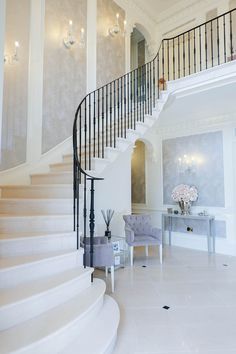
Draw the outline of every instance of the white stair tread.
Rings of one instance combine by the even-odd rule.
[[[27,232],[7,233],[1,233],[0,236],[0,242],[3,241],[17,241],[25,239],[25,238],[30,239],[37,237],[37,239],[41,238],[50,237],[59,237],[66,236],[67,234],[68,238],[70,235],[76,237],[75,235],[76,233],[75,231],[67,230],[69,231],[47,232]]]
[[[0,258],[0,272],[6,270],[10,268],[23,266],[27,266],[31,263],[46,261],[49,259],[56,257],[63,257],[66,255],[74,254],[75,253],[80,252],[84,253],[82,249],[78,251],[73,250],[69,251],[53,252],[28,256],[10,257],[4,257]]]
[[[20,352],[20,348],[28,349],[26,353],[34,353],[34,344],[39,343],[45,344],[45,340],[52,336],[51,340],[53,339],[56,346],[57,340],[62,335],[63,330],[70,329],[69,327],[88,313],[89,309],[93,308],[97,302],[99,302],[104,295],[105,289],[105,284],[102,280],[96,279],[90,287],[67,302],[50,310],[43,314],[19,325],[11,328],[0,333],[1,354],[4,354],[14,352]],[[41,351],[41,353],[46,353],[45,351]],[[58,351],[53,352],[58,354]]]
[[[87,354],[104,354],[115,339],[120,317],[120,313],[119,308],[116,302],[109,296],[105,295],[104,299],[104,303],[102,308],[100,312],[94,321],[84,328],[82,330],[79,335],[77,339],[73,342],[64,350],[59,354],[76,354],[80,353]],[[96,334],[92,336],[92,341],[91,338],[91,333]]]
[[[59,218],[59,219],[64,218],[71,218],[72,216],[72,214],[66,214],[50,215],[52,214],[44,215],[40,214],[36,215],[32,214],[33,215],[26,214],[28,215],[20,215],[4,214],[0,214],[0,219],[19,219],[19,220],[23,218],[30,219],[34,219],[32,220],[38,219],[42,219],[44,220],[46,218],[50,219]]]
[[[5,306],[21,301],[25,300],[30,297],[39,295],[61,285],[70,281],[76,278],[88,275],[88,273],[92,273],[93,269],[89,267],[85,269],[81,266],[63,272],[39,279],[31,281],[32,282],[22,284],[12,288],[6,288],[1,290],[0,297],[0,307]]]

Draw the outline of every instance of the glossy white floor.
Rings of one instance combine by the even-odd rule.
[[[236,258],[222,255],[214,255],[208,256],[207,252],[197,251],[182,248],[165,246],[163,262],[162,267],[156,254],[157,250],[153,247],[148,258],[145,257],[144,249],[136,250],[133,270],[128,266],[124,269],[118,269],[115,273],[115,292],[113,296],[119,304],[121,312],[121,320],[118,333],[117,343],[114,354],[187,354],[191,353],[210,354],[236,354]],[[97,277],[104,278],[104,272],[96,271]],[[107,283],[107,292],[110,293],[110,283],[108,278]],[[162,308],[169,305],[168,310]]]

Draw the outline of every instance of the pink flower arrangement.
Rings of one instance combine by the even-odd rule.
[[[196,187],[183,184],[180,184],[173,189],[172,194],[172,199],[176,202],[184,201],[185,202],[193,202],[197,200],[198,196],[198,192]]]

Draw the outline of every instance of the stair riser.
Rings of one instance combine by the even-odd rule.
[[[59,164],[54,166],[50,166],[50,172],[71,172],[72,174],[73,169],[73,165],[72,161],[68,162],[71,164],[67,165],[69,164],[63,164],[63,163],[59,165]]]
[[[58,175],[53,175],[47,174],[38,176],[36,175],[31,176],[31,182],[33,185],[38,184],[38,185],[45,184],[72,184],[73,179],[73,175],[69,173],[68,174],[60,173],[56,174]]]
[[[78,334],[84,327],[89,325],[97,316],[103,305],[103,296],[97,299],[96,303],[94,303],[93,307],[89,309],[87,313],[82,317],[78,318],[75,322],[71,323],[67,328],[64,328],[58,332],[57,332],[52,335],[45,338],[42,342],[32,344],[28,348],[24,348],[20,351],[16,351],[15,354],[21,353],[24,354],[55,354],[59,353],[69,345],[71,341],[77,338]],[[79,354],[79,347],[78,352]]]
[[[28,237],[22,238],[18,240],[14,239],[15,240],[0,240],[0,257],[26,256],[34,255],[52,252],[56,252],[69,251],[77,248],[77,239],[75,233],[71,235],[65,234],[65,236],[49,236],[37,237],[39,236],[32,237]]]
[[[81,276],[73,280],[62,285],[49,290],[41,294],[38,294],[22,301],[0,308],[0,330],[5,330],[16,325],[20,323],[31,319],[69,300],[87,288],[91,285],[91,273],[88,273],[82,277]]]
[[[60,187],[56,187],[50,188],[51,187],[34,188],[33,186],[30,188],[23,188],[25,187],[17,188],[2,188],[2,198],[40,198],[44,199],[45,198],[72,198],[73,196],[73,191],[72,186],[64,187],[65,186]]]
[[[11,201],[13,200],[4,200],[4,201],[0,199],[0,208],[1,214],[13,215],[61,215],[59,214],[66,215],[71,215],[73,212],[73,199],[67,200],[65,199],[64,201],[56,200],[50,201],[52,200],[35,200],[31,201],[17,200]]]
[[[41,218],[35,217],[36,218],[18,217],[6,218],[2,217],[0,220],[0,233],[6,234],[10,233],[14,234],[19,232],[55,232],[55,230],[60,230],[61,232],[71,230],[73,230],[73,219],[72,215],[67,217],[61,216],[60,218],[56,218],[44,216],[40,217]]]
[[[23,283],[55,274],[65,271],[72,268],[78,267],[83,265],[83,251],[82,250],[68,254],[61,256],[49,258],[48,259],[19,266],[3,269],[0,272],[0,288],[11,287],[16,286]]]

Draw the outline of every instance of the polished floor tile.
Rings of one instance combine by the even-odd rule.
[[[104,271],[96,271],[96,276],[105,279],[107,283],[107,292],[118,302],[121,312],[121,319],[118,332],[118,336],[114,354],[189,354],[193,353],[206,354],[236,354],[236,258],[222,255],[210,255],[206,252],[190,250],[182,248],[165,246],[163,265],[160,265],[156,247],[151,248],[149,257],[145,257],[144,248],[135,249],[134,267],[126,266],[115,271],[115,294],[110,294],[110,279],[104,277]],[[170,309],[163,309],[166,305]]]

